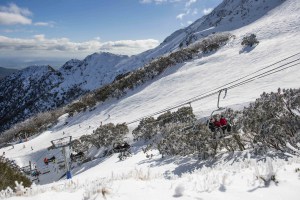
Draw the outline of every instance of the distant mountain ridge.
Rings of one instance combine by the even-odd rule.
[[[50,66],[31,66],[17,72],[0,80],[0,132],[10,127],[17,122],[22,121],[37,113],[53,109],[64,105],[74,100],[80,96],[90,91],[109,83],[113,81],[116,75],[116,69],[114,68],[116,64],[128,58],[128,56],[109,54],[111,53],[95,53],[82,60],[71,60],[67,62],[58,70],[56,70]]]
[[[95,53],[88,56],[83,60],[72,59],[65,63],[60,69],[56,70],[49,66],[34,67],[30,67],[20,71],[12,75],[0,80],[0,133],[14,124],[24,120],[37,113],[56,108],[67,104],[84,94],[95,89],[110,83],[119,75],[136,69],[143,66],[152,60],[175,51],[180,48],[185,47],[204,37],[219,32],[234,30],[251,23],[258,19],[283,2],[283,0],[266,1],[264,0],[225,0],[209,14],[197,20],[192,24],[186,28],[176,31],[168,37],[157,47],[134,56],[115,55],[110,53]]]

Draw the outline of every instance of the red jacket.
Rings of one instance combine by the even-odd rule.
[[[225,118],[221,118],[220,121],[221,126],[223,126],[227,125],[227,120]]]
[[[216,127],[221,127],[221,125],[220,121],[215,121],[214,124]]]

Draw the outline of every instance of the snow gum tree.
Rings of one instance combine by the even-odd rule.
[[[300,105],[300,89],[289,89],[281,91],[279,88],[277,93],[263,93],[260,98],[253,103],[251,103],[249,107],[244,109],[243,115],[240,119],[239,123],[243,124],[243,131],[248,134],[251,139],[252,137],[251,145],[260,151],[265,149],[271,148],[282,151],[291,151],[286,147],[287,142],[295,146],[300,140],[300,119],[299,115]]]

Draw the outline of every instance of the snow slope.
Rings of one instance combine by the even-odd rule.
[[[49,198],[66,199],[172,199],[176,198],[187,199],[281,199],[285,198],[295,200],[299,198],[299,172],[295,172],[295,168],[300,168],[300,162],[299,157],[290,157],[287,161],[278,157],[266,162],[260,162],[258,158],[250,158],[245,152],[241,153],[220,155],[218,161],[200,162],[191,157],[161,158],[155,150],[152,159],[148,159],[142,151],[143,143],[132,143],[130,134],[127,139],[133,144],[133,156],[124,161],[119,161],[116,155],[106,158],[99,158],[76,168],[72,171],[74,175],[74,182],[60,181],[55,183],[45,184],[58,179],[62,174],[55,165],[50,165],[51,173],[41,178],[41,183],[46,185],[34,187],[31,191],[30,199],[45,199]],[[107,123],[111,122],[116,123],[127,122],[179,103],[262,68],[294,54],[299,53],[300,45],[300,2],[295,0],[286,0],[257,20],[229,32],[237,37],[216,52],[196,58],[192,61],[175,66],[154,80],[129,93],[124,97],[118,100],[114,99],[99,105],[95,110],[81,113],[69,118],[65,115],[61,117],[58,124],[40,135],[22,144],[16,144],[13,150],[9,147],[0,149],[0,154],[5,151],[7,157],[13,159],[21,166],[26,166],[29,160],[35,160],[37,167],[41,169],[46,168],[42,161],[44,156],[61,155],[56,151],[46,151],[51,140],[70,135],[76,138],[84,134],[89,134],[99,126],[100,122]],[[240,108],[259,97],[262,92],[277,91],[277,87],[286,88],[300,88],[300,64],[296,66],[230,90],[226,98],[221,100],[221,106]],[[216,107],[217,95],[191,104],[198,118],[209,115]],[[255,33],[260,43],[256,47],[245,49],[240,45],[243,36],[249,33]],[[271,182],[267,187],[259,177],[264,177],[276,173],[278,184]],[[14,197],[10,199],[26,199],[29,197]],[[129,124],[131,130],[138,124]],[[299,55],[294,59],[300,59]]]

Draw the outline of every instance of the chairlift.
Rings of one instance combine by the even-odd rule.
[[[220,107],[219,102],[220,104],[220,97],[222,92],[224,91],[225,93],[223,99],[225,99],[227,95],[227,88],[223,88],[225,89],[222,89],[219,91],[217,105],[217,109],[212,111],[211,116],[210,114],[210,119],[212,118],[215,112],[220,112],[227,109],[225,108],[227,107]]]
[[[219,91],[217,105],[217,109],[212,111],[212,112],[208,121],[207,120],[207,125],[209,129],[213,132],[219,132],[220,136],[221,134],[221,128],[223,127],[215,127],[215,125],[211,125],[210,121],[213,117],[214,119],[214,115],[220,115],[224,110],[225,112],[225,116],[224,116],[227,122],[227,125],[225,130],[222,131],[228,130],[226,131],[230,132],[231,128],[231,124],[228,119],[229,119],[227,115],[226,117],[227,109],[227,107],[220,107],[220,98],[223,91],[224,91],[225,95],[224,93],[223,99],[225,99],[227,95],[227,88],[224,88],[220,90]],[[216,130],[215,131],[212,129],[216,128]],[[228,127],[229,124],[229,129]],[[211,126],[213,127],[210,127]]]

